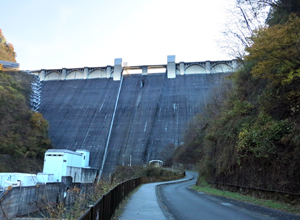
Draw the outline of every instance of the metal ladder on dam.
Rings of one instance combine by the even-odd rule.
[[[98,180],[96,181],[100,181],[103,171],[105,163],[105,162],[107,155],[108,146],[110,141],[111,134],[113,126],[115,115],[117,108],[118,103],[121,90],[123,81],[123,72],[122,70],[120,83],[119,87],[117,97],[115,104],[113,113],[112,118],[110,125],[110,127],[109,132],[106,144],[104,153],[101,167],[99,171]]]

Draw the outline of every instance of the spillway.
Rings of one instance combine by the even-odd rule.
[[[107,148],[107,155],[103,169],[103,176],[107,176],[112,173],[117,164],[129,164],[131,159],[131,165],[142,165],[153,159],[163,159],[162,154],[168,145],[172,144],[178,146],[183,140],[183,134],[190,119],[198,113],[205,104],[210,91],[218,82],[219,74],[201,74],[179,75],[173,79],[168,79],[165,72],[145,75],[140,74],[124,75],[118,102],[116,108],[109,144]],[[72,150],[81,149],[88,149],[91,153],[90,166],[101,168],[108,136],[120,84],[120,81],[115,81],[111,78],[95,79],[55,80],[42,82],[42,99],[40,107],[40,111],[49,122],[49,134],[55,148]]]

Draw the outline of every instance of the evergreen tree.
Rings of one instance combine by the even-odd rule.
[[[280,0],[273,4],[272,5],[272,6],[267,19],[267,24],[271,26],[278,24],[282,24],[286,23],[289,19],[290,14],[296,14],[298,17],[300,14],[300,1],[298,0]]]

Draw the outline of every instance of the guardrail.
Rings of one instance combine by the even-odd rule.
[[[3,66],[3,67],[8,68],[19,68],[19,63],[6,61],[0,60],[0,64],[4,65]]]
[[[81,216],[78,220],[110,220],[114,213],[117,208],[124,198],[133,190],[142,184],[147,183],[154,182],[152,178],[150,177],[140,177],[138,178],[129,180],[119,184],[112,189],[107,193],[104,195],[97,201],[83,214]],[[183,178],[185,176],[185,172],[183,172],[182,174]]]

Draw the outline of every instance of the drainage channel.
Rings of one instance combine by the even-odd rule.
[[[117,97],[115,104],[114,110],[111,122],[108,136],[105,148],[105,151],[103,157],[102,164],[101,168],[99,172],[98,181],[100,181],[104,167],[105,162],[107,155],[108,146],[110,141],[110,138],[111,134],[114,121],[116,111],[118,103],[121,90],[123,79],[123,70],[121,73],[121,77],[120,84],[118,92]]]

